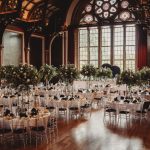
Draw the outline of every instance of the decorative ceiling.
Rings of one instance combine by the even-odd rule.
[[[55,13],[55,12],[60,10],[60,8],[58,8],[53,4],[51,0],[23,0],[22,5],[22,14],[21,18],[24,20],[41,20],[44,16],[46,20],[47,19],[50,18],[53,13]]]
[[[50,18],[52,15],[59,11],[64,11],[65,9],[71,1],[72,0],[0,0],[0,14],[5,13],[16,10],[19,11],[19,19],[26,21],[37,20],[41,20]],[[65,7],[64,5],[65,3]]]

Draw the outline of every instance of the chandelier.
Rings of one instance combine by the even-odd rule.
[[[135,13],[136,14],[138,19],[137,22],[137,23],[145,25],[146,28],[150,29],[150,0],[135,0],[133,3],[133,0],[130,1],[132,1],[129,8],[131,12]]]

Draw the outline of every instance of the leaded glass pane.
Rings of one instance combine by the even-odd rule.
[[[111,64],[110,60],[102,60],[102,64],[109,63],[107,64]]]
[[[98,29],[96,28],[91,28],[90,31],[90,46],[98,46]]]
[[[130,60],[126,61],[126,69],[129,69],[135,71],[135,60]]]
[[[83,47],[85,48],[80,48],[80,60],[87,60],[88,58],[88,51],[87,47]]]
[[[101,51],[102,57],[101,55],[102,60],[102,64],[105,62],[109,62],[110,64],[111,54],[111,31],[110,26],[106,26],[101,28],[102,30],[102,41],[101,39],[102,43]]]
[[[135,38],[136,36],[135,25],[129,25],[127,26],[126,27],[126,68],[130,69],[135,70],[135,66],[136,52],[136,38]]]
[[[88,41],[87,36],[87,30],[83,29],[80,29],[80,33],[79,31],[80,35],[79,33],[80,39],[80,41],[79,45],[80,47],[84,47],[87,46]]]
[[[114,65],[119,66],[122,72],[123,70],[123,60],[115,60],[114,63]]]
[[[98,47],[90,47],[90,60],[98,60]]]
[[[135,59],[135,46],[126,46],[126,59]]]
[[[123,45],[123,26],[121,25],[117,26],[115,26],[114,31],[114,45],[117,46]]]
[[[90,64],[96,67],[97,69],[98,65],[98,61],[90,61]]]
[[[89,64],[88,63],[88,61],[80,61],[80,69],[85,65]]]

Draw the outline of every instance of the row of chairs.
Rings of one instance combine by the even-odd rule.
[[[129,106],[125,104],[124,106],[122,103],[122,107],[117,109],[116,107],[112,107],[114,106],[110,104],[106,104],[104,108],[104,118],[105,120],[107,116],[111,122],[111,120],[115,121],[113,120],[118,121],[116,120],[121,121],[122,118],[126,120],[126,121],[130,121],[130,119],[139,119],[141,121],[144,119],[148,119],[148,116],[150,112],[150,102],[148,101],[144,101],[146,102],[141,103],[141,108],[138,110],[132,110],[132,111],[126,106]]]
[[[6,118],[1,118],[0,133],[0,140],[2,144],[7,144],[7,142],[12,142],[10,143],[14,144],[18,141],[22,141],[24,146],[25,147],[28,143],[32,144],[32,141],[35,141],[37,147],[39,141],[45,141],[46,138],[46,143],[53,140],[58,134],[58,130],[57,119],[55,115],[50,115],[52,116],[46,116],[42,118],[42,122],[41,119],[37,117],[33,119],[30,120],[26,119],[21,120],[21,119],[16,122],[14,119],[10,120],[6,120]],[[18,121],[22,121],[22,123],[20,125]],[[29,124],[29,126],[26,125]],[[19,124],[19,126],[17,125]]]

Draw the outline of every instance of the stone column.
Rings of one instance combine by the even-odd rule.
[[[24,49],[25,53],[25,63],[30,64],[30,48],[26,48]]]

